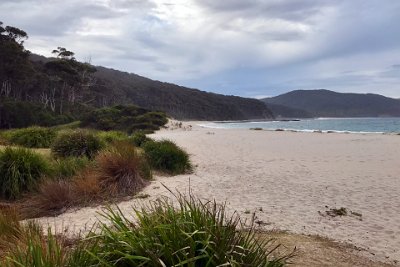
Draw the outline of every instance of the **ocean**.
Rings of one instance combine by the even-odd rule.
[[[252,128],[260,128],[268,130],[275,130],[279,129],[286,130],[291,130],[308,132],[319,131],[326,132],[330,131],[337,132],[364,133],[400,133],[400,118],[318,118],[314,119],[303,119],[296,121],[248,121],[218,122],[212,122],[200,124],[200,126],[212,128],[224,128],[228,129],[233,128],[247,129]]]

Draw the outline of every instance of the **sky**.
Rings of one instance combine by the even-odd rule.
[[[26,48],[37,54],[50,56],[52,50],[61,46],[76,53],[76,59],[140,75],[153,79],[218,93],[256,98],[274,96],[296,89],[327,89],[340,92],[373,93],[400,98],[400,0],[192,0],[0,0],[0,20],[6,25],[16,26],[26,31],[30,37],[25,43]]]

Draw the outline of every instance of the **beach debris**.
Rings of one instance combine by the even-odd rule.
[[[216,133],[212,132],[208,132],[205,134],[210,135],[214,135]]]
[[[274,131],[284,131],[284,129],[279,128]]]
[[[249,128],[249,130],[263,130],[263,128],[257,127],[253,128]]]
[[[260,220],[255,220],[255,222],[259,227],[264,226],[271,225],[271,223]]]
[[[325,212],[318,211],[318,213],[322,216],[326,217],[327,216],[334,218],[335,217],[350,216],[356,218],[361,221],[362,221],[362,214],[358,212],[352,211],[344,207],[340,207],[342,208],[331,208],[330,209],[325,211]],[[329,208],[328,206],[325,206],[325,208]]]
[[[137,194],[137,195],[133,197],[136,199],[145,199],[150,197],[150,195],[149,194],[145,194],[139,193],[141,194]]]

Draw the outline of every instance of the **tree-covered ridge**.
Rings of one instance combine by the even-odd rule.
[[[64,121],[68,118],[78,119],[94,109],[121,104],[127,105],[132,104],[147,109],[164,111],[169,115],[179,119],[220,120],[257,119],[273,117],[264,103],[258,100],[210,93],[152,80],[133,74],[126,73],[101,67],[95,67],[90,64],[77,61],[73,52],[63,47],[52,50],[54,58],[46,58],[32,54],[24,48],[24,41],[28,39],[28,34],[22,30],[9,26],[4,26],[0,23],[0,112],[0,127],[4,128],[28,126],[32,124],[49,125],[58,120]],[[51,122],[36,118],[24,119],[13,107],[12,102],[23,107],[23,111],[32,108],[39,110],[36,114],[46,113]]]

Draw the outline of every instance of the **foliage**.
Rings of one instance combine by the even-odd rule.
[[[49,168],[47,163],[42,156],[26,148],[12,148],[8,147],[1,151],[0,152],[0,197],[6,199],[15,199],[20,197],[23,192],[30,191],[34,189],[38,181],[42,175],[47,173]]]
[[[61,239],[50,232],[50,228],[47,232],[47,235],[44,235],[43,230],[37,223],[31,222],[23,224],[19,222],[18,218],[15,214],[0,212],[0,242],[2,251],[5,255],[0,260],[0,265],[6,267],[19,267],[23,266],[46,267],[62,267],[67,266],[68,256],[69,254]]]
[[[84,156],[90,159],[95,156],[102,147],[101,141],[95,134],[89,131],[85,130],[76,130],[74,131],[67,131],[59,134],[52,145],[51,150],[54,156],[59,158],[66,157],[79,157]]]
[[[97,134],[98,137],[105,143],[111,143],[117,141],[125,140],[128,139],[128,135],[124,132],[118,131],[99,131]]]
[[[57,133],[54,129],[41,127],[30,127],[26,128],[13,130],[9,130],[8,133],[5,133],[11,143],[14,144],[30,148],[49,148],[52,143],[56,137]]]
[[[26,127],[34,125],[45,126],[51,126],[59,124],[64,124],[72,121],[73,119],[70,115],[58,115],[48,110],[43,108],[41,105],[34,103],[22,101],[18,101],[7,98],[0,97],[0,128],[19,128]]]
[[[180,174],[191,170],[191,164],[187,152],[180,148],[174,142],[167,140],[160,141],[152,141],[146,142],[143,146],[146,156],[147,156],[152,167],[158,170],[173,174]]]
[[[226,214],[225,206],[219,205],[214,202],[203,202],[193,197],[177,196],[178,208],[174,207],[172,201],[165,199],[160,199],[150,205],[139,210],[134,210],[137,220],[137,224],[128,219],[120,210],[115,211],[110,208],[103,216],[108,220],[100,225],[100,229],[90,234],[73,256],[72,266],[223,266],[284,266],[286,260],[291,255],[285,255],[280,258],[272,258],[271,253],[279,246],[273,246],[272,240],[259,241],[256,237],[253,229],[244,231],[238,217],[234,215],[230,217]]]
[[[51,176],[57,178],[66,178],[71,177],[75,175],[80,171],[87,167],[87,166],[91,164],[90,160],[86,157],[66,157],[64,158],[59,158],[52,162],[51,169]]]
[[[102,130],[116,130],[131,133],[138,130],[157,130],[168,122],[165,114],[161,112],[151,112],[145,109],[130,105],[125,106],[121,105],[98,109],[88,114],[82,121],[82,126]]]
[[[145,143],[149,141],[153,141],[152,139],[147,137],[145,133],[142,131],[137,131],[139,132],[135,132],[130,138],[130,139],[133,143],[135,146],[140,147],[145,144]]]
[[[136,148],[128,142],[124,142],[117,142],[109,149],[101,153],[96,157],[96,161],[98,169],[98,175],[101,186],[104,190],[112,195],[124,195],[136,193],[146,185],[146,180],[150,180],[152,176],[150,167],[145,158],[137,152]]]

